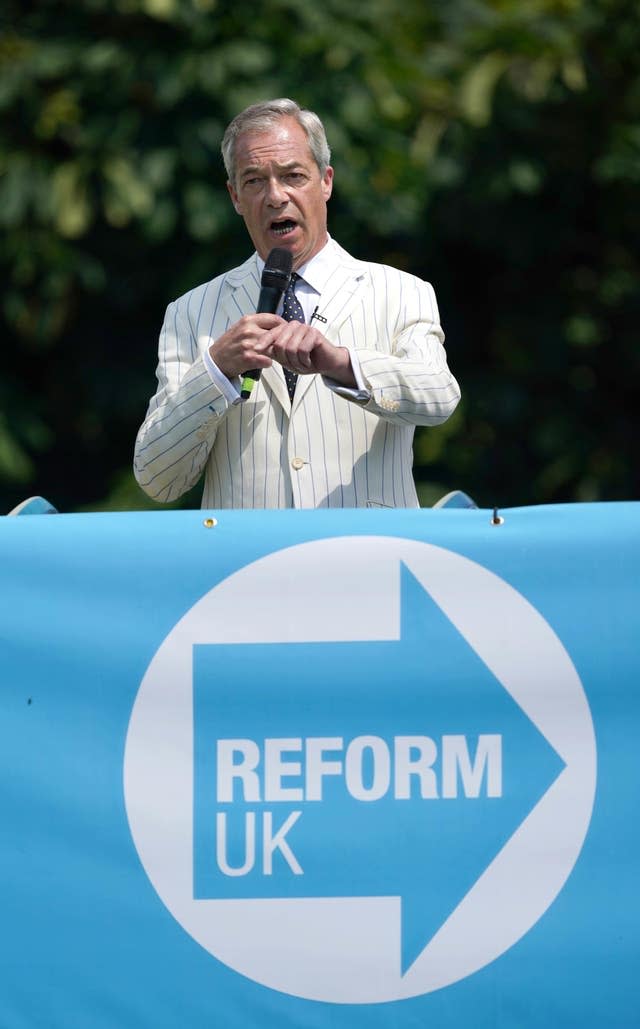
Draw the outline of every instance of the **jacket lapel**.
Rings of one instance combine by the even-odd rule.
[[[355,304],[361,300],[364,288],[368,280],[368,272],[365,264],[354,259],[343,250],[336,246],[339,259],[333,272],[325,287],[318,308],[318,314],[325,318],[327,322],[320,323],[320,327],[326,337],[333,343],[338,337],[340,329],[349,316]]]
[[[368,278],[366,266],[352,258],[346,251],[336,245],[339,260],[324,290],[318,306],[318,313],[326,322],[316,322],[315,325],[331,343],[335,343],[339,336],[340,329],[357,303],[361,301]],[[313,376],[301,376],[296,385],[293,403],[293,408],[298,406],[313,381]]]
[[[257,265],[256,253],[240,266],[229,271],[225,278],[225,289],[221,298],[221,302],[231,325],[244,316],[255,312],[258,303],[260,287],[260,278]]]

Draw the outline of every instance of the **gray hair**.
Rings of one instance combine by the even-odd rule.
[[[285,98],[281,98],[251,105],[237,115],[228,126],[224,135],[221,148],[226,171],[229,181],[235,187],[235,153],[238,137],[247,131],[262,132],[270,128],[282,118],[291,117],[295,119],[304,131],[307,138],[312,156],[322,177],[329,165],[331,155],[324,128],[320,118],[312,111],[301,108],[295,101]]]

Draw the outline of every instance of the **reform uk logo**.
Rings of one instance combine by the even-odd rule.
[[[588,704],[575,668],[554,631],[524,597],[493,573],[466,558],[430,544],[387,536],[325,539],[278,551],[240,570],[205,595],[170,632],[147,669],[132,711],[125,754],[125,799],[134,842],[153,887],[180,925],[217,959],[259,983],[307,999],[357,1004],[390,1001],[442,989],[494,961],[535,925],[563,887],[578,857],[591,817],[596,777],[595,739]]]

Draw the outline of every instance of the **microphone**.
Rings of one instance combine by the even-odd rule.
[[[277,247],[269,252],[261,278],[261,288],[256,313],[275,313],[283,293],[288,286],[292,271],[293,256],[289,250]],[[241,399],[248,399],[256,382],[260,379],[261,369],[248,370],[243,374],[241,390]]]

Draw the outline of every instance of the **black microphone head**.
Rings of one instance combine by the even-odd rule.
[[[289,250],[277,247],[272,249],[268,255],[261,278],[261,286],[285,291],[292,273],[293,260],[293,256]]]

